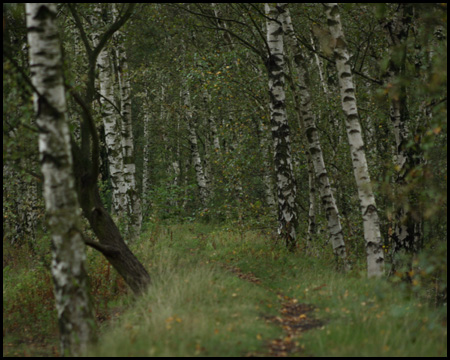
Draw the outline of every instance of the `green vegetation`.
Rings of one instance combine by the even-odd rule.
[[[61,329],[75,328],[62,311],[56,312],[54,283],[76,273],[63,262],[52,268],[52,258],[60,260],[53,224],[85,242],[89,291],[100,339],[89,348],[89,356],[447,356],[447,7],[446,3],[348,3],[326,12],[321,3],[279,5],[243,3],[129,3],[60,3],[49,6],[60,43],[53,50],[62,49],[66,113],[61,114],[69,124],[74,172],[60,179],[73,179],[83,218],[69,226],[64,220],[53,221],[48,204],[63,205],[68,197],[44,190],[55,174],[41,171],[45,159],[59,166],[59,157],[53,150],[43,153],[42,137],[50,133],[39,124],[40,109],[33,108],[33,98],[46,105],[51,99],[32,84],[40,67],[30,61],[31,48],[43,43],[27,36],[38,28],[27,25],[25,3],[8,3],[3,6],[3,356],[55,356],[78,353],[60,346]],[[83,253],[68,245],[69,259],[84,259]],[[338,12],[346,41],[332,25]],[[72,296],[56,296],[61,309],[66,299],[75,302]],[[366,163],[368,171],[355,171],[357,163]],[[94,323],[90,312],[82,316],[90,326]],[[347,114],[357,101],[358,116]],[[336,66],[346,51],[350,61]],[[351,77],[353,84],[341,85],[342,79]],[[81,339],[82,331],[68,333]],[[287,116],[279,117],[279,105]]]
[[[268,316],[276,315],[285,296],[316,306],[313,316],[323,320],[324,325],[301,334],[296,341],[302,351],[296,355],[325,356],[445,356],[447,352],[446,306],[434,307],[432,298],[399,289],[398,285],[381,280],[367,280],[364,271],[356,266],[352,272],[346,275],[336,272],[332,262],[300,254],[291,254],[282,247],[273,246],[270,238],[258,232],[248,231],[242,238],[239,232],[198,224],[161,227],[157,236],[151,230],[142,235],[140,244],[134,247],[138,255],[148,267],[153,279],[153,284],[147,294],[143,296],[115,322],[108,325],[92,355],[114,356],[237,356],[268,353],[268,343],[283,336],[280,326],[265,321]],[[239,268],[242,274],[253,274],[261,283],[247,281],[253,277],[239,277],[229,269]]]
[[[271,341],[286,337],[283,328],[267,319],[280,315],[281,304],[286,298],[296,299],[298,303],[315,305],[315,309],[310,316],[321,320],[320,326],[304,332],[291,340],[296,344],[295,351],[287,355],[314,356],[447,356],[446,305],[435,306],[432,289],[419,288],[424,284],[412,283],[413,291],[384,280],[367,280],[364,271],[356,265],[349,275],[336,272],[333,262],[301,254],[292,254],[282,247],[274,246],[270,237],[257,231],[239,232],[204,224],[193,223],[182,225],[153,225],[142,234],[140,241],[133,245],[133,250],[149,270],[153,282],[147,293],[135,300],[125,294],[124,286],[103,259],[89,251],[91,283],[98,319],[102,323],[99,343],[89,352],[91,356],[222,356],[269,355]],[[41,355],[50,356],[57,353],[56,315],[53,309],[52,288],[49,271],[30,267],[30,261],[21,263],[10,263],[3,269],[4,319],[4,355]],[[27,256],[10,249],[10,256]]]

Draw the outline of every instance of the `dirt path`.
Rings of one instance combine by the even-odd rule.
[[[293,354],[298,354],[304,352],[304,348],[299,344],[298,339],[301,333],[324,325],[323,321],[316,319],[313,313],[315,306],[310,304],[299,303],[297,299],[289,297],[281,293],[276,293],[281,302],[279,313],[277,316],[261,316],[267,321],[282,327],[284,334],[282,337],[267,341],[266,348],[259,352],[245,354],[249,357],[259,356],[278,357],[286,357]],[[263,287],[262,281],[250,272],[245,273],[236,267],[225,266],[230,271],[243,280],[248,281]],[[269,291],[275,291],[272,289],[264,287]]]

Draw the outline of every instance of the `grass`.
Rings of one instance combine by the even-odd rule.
[[[274,244],[272,238],[255,231],[244,232],[200,224],[149,226],[131,248],[147,268],[152,278],[152,284],[147,293],[136,299],[124,294],[123,284],[103,260],[93,253],[88,254],[94,297],[98,314],[110,320],[101,323],[99,342],[91,347],[88,356],[255,356],[270,355],[270,344],[277,339],[286,339],[286,330],[267,319],[280,316],[283,302],[288,298],[302,304],[311,304],[315,306],[312,316],[320,320],[322,325],[304,332],[292,339],[297,344],[289,356],[447,356],[447,310],[446,305],[437,307],[420,293],[405,291],[398,283],[382,280],[367,279],[363,264],[356,264],[350,274],[336,272],[332,254],[325,252],[321,259],[303,254],[293,254]],[[54,310],[45,302],[52,300],[47,291],[51,283],[44,271],[37,267],[32,271],[23,264],[19,266],[8,266],[3,270],[4,316],[4,355],[16,355],[57,356]],[[40,351],[26,339],[36,339],[46,336],[47,350]],[[28,326],[27,334],[22,330]]]
[[[256,232],[239,233],[198,224],[172,226],[159,230],[157,236],[149,230],[134,247],[148,267],[153,280],[153,286],[117,321],[109,325],[99,342],[89,355],[95,356],[236,356],[268,354],[267,346],[272,340],[285,336],[281,328],[264,320],[271,315],[277,315],[281,305],[280,294],[317,307],[314,316],[322,320],[325,325],[303,333],[296,339],[298,351],[290,354],[302,356],[447,356],[446,307],[434,308],[422,300],[411,296],[385,280],[368,280],[361,266],[348,274],[336,272],[332,261],[288,253],[284,248],[273,246],[271,239]],[[228,269],[238,267],[242,273],[250,273],[261,280],[260,284],[240,279]],[[147,242],[150,237],[154,242]]]
[[[281,334],[281,329],[271,326],[261,318],[260,314],[274,314],[275,310],[273,304],[277,302],[276,294],[268,292],[264,289],[243,281],[202,255],[202,239],[188,234],[190,241],[180,242],[186,230],[174,229],[159,238],[158,243],[149,248],[142,244],[139,251],[150,254],[145,261],[151,273],[153,283],[147,294],[137,299],[131,308],[115,323],[111,325],[89,356],[240,356],[259,350],[265,341]]]

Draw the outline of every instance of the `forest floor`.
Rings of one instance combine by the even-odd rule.
[[[274,356],[447,356],[447,305],[435,307],[431,298],[403,288],[401,283],[383,280],[367,280],[363,266],[356,263],[351,273],[343,274],[336,270],[331,251],[324,251],[320,259],[307,254],[291,253],[273,242],[273,238],[259,231],[247,231],[203,224],[170,225],[149,224],[140,239],[130,246],[147,268],[152,278],[152,284],[147,293],[136,299],[127,292],[123,283],[106,262],[90,249],[88,253],[92,289],[100,331],[99,343],[89,351],[89,356]],[[51,283],[47,270],[36,267],[30,272],[25,263],[10,261],[4,269],[3,356],[58,356],[55,314],[52,308]]]

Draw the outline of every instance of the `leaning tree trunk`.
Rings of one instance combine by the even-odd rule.
[[[83,214],[89,222],[99,242],[86,238],[84,239],[85,243],[103,254],[115,269],[124,279],[127,284],[136,295],[141,294],[150,285],[151,281],[150,277],[144,266],[139,261],[127,246],[119,230],[114,221],[104,207],[101,200],[97,184],[96,179],[92,177],[91,172],[88,155],[82,152],[77,146],[77,144],[72,142],[73,148],[75,176],[77,180],[77,191],[79,195],[79,199]]]
[[[83,353],[94,334],[95,321],[88,293],[87,275],[85,269],[85,247],[79,225],[80,211],[76,191],[73,171],[69,129],[66,117],[66,104],[63,77],[61,48],[56,21],[57,4],[27,3],[26,5],[31,77],[35,92],[34,103],[39,131],[39,147],[42,171],[44,178],[44,197],[49,226],[52,236],[52,259],[51,270],[54,282],[55,299],[60,331],[61,353],[65,355],[77,356]]]
[[[340,19],[339,11],[337,3],[324,3],[327,17],[327,21],[334,44],[334,53],[339,81],[342,106],[346,119],[346,125],[347,133],[351,154],[364,226],[364,233],[367,258],[368,272],[369,277],[378,277],[384,274],[384,256],[379,225],[378,213],[371,184],[361,131],[361,127],[356,102],[355,91],[350,64],[350,59]]]
[[[269,55],[266,63],[268,71],[272,135],[274,143],[274,160],[277,183],[278,211],[278,233],[285,241],[287,248],[292,251],[295,249],[297,243],[296,238],[297,213],[295,204],[296,190],[291,156],[290,133],[286,110],[284,85],[285,85],[284,62],[283,33],[281,22],[281,15],[273,4],[265,3],[265,11],[267,18],[267,41],[269,49]]]
[[[102,34],[96,32],[93,37],[94,48],[85,40],[84,44],[86,49],[89,68],[84,99],[75,91],[70,92],[82,109],[81,143],[79,146],[72,138],[72,154],[74,161],[74,171],[78,198],[84,215],[90,224],[99,242],[84,237],[85,243],[101,252],[124,279],[127,284],[135,294],[140,294],[148,287],[151,282],[150,276],[144,267],[129,249],[109,213],[105,210],[100,197],[98,185],[99,163],[99,138],[92,114],[92,103],[94,99],[95,87],[95,71],[98,55],[105,46],[113,33],[110,29],[119,29],[130,16],[135,5],[131,3],[126,9],[121,18],[115,22]],[[76,11],[70,3],[68,6],[80,31],[84,31]],[[92,19],[91,24],[97,24]]]
[[[279,4],[279,9],[282,10],[282,17],[283,27],[293,50],[294,64],[297,71],[298,79],[298,90],[300,97],[299,105],[304,125],[309,147],[309,152],[319,186],[320,196],[324,210],[325,210],[328,224],[328,230],[334,253],[340,260],[348,271],[349,268],[341,223],[340,222],[338,208],[332,192],[329,179],[324,160],[319,137],[315,122],[315,117],[311,108],[311,98],[309,90],[309,85],[308,72],[306,67],[305,60],[300,51],[300,47],[295,36],[293,27],[287,4]]]

